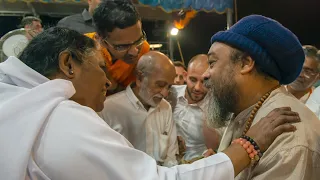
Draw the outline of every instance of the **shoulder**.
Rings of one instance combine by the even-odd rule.
[[[76,14],[72,15],[65,17],[58,22],[58,24],[72,23],[76,21],[79,21],[79,19],[82,19],[82,15],[80,14]]]
[[[288,150],[293,149],[299,146],[305,147],[306,149],[320,153],[320,147],[317,146],[318,137],[320,137],[320,122],[316,116],[302,103],[294,97],[285,93],[279,93],[269,99],[266,103],[262,105],[256,116],[254,121],[256,122],[260,120],[264,117],[275,108],[286,107],[291,107],[292,111],[298,112],[302,122],[294,123],[297,128],[296,132],[289,133],[285,133],[279,136],[270,147],[267,151],[270,154],[274,154],[282,150]]]
[[[123,91],[117,93],[109,96],[107,97],[104,103],[104,105],[109,107],[112,106],[117,106],[125,104],[127,104],[128,98],[126,91],[127,90],[123,90]]]
[[[176,92],[181,93],[183,92],[183,94],[187,86],[185,85],[173,85],[172,88],[172,90],[173,88]]]
[[[122,91],[120,92],[107,97],[104,103],[104,107],[103,110],[98,114],[107,122],[112,121],[119,118],[127,115],[128,113],[133,111],[132,108],[131,104],[127,96],[126,91]]]

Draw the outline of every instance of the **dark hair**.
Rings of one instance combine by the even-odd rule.
[[[182,63],[184,62],[178,61],[174,61],[173,63],[175,67],[182,67],[183,69],[187,71],[187,70],[184,64]]]
[[[93,14],[93,20],[96,28],[96,32],[101,36],[104,37],[108,35],[104,34],[107,32],[111,32],[116,28],[124,29],[131,26],[135,25],[139,20],[141,20],[140,16],[135,7],[129,0],[103,0],[98,6],[95,10]]]
[[[34,22],[32,21],[37,21],[41,23],[42,23],[41,19],[38,18],[33,16],[28,16],[24,17],[21,21],[20,26],[19,24],[19,28],[24,28],[25,25],[30,25]]]
[[[242,61],[246,58],[250,56],[249,54],[241,50],[230,45],[228,45],[232,47],[231,53],[230,54],[230,58],[234,64],[235,63],[239,61],[239,60],[243,60]],[[263,70],[256,62],[255,64],[255,68],[258,74],[262,76],[267,80],[272,80],[277,79],[273,77],[267,73],[263,71]]]
[[[28,66],[44,76],[49,77],[53,75],[59,71],[59,56],[61,52],[66,51],[70,52],[73,59],[82,64],[84,58],[92,49],[96,47],[95,41],[83,35],[76,31],[65,28],[59,27],[53,27],[44,31],[32,39],[27,46],[20,55],[18,58]]]

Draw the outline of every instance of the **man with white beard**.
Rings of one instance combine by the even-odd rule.
[[[250,179],[259,180],[318,180],[320,176],[320,168],[319,164],[320,156],[320,148],[319,144],[320,130],[320,122],[317,118],[307,107],[285,90],[280,84],[288,84],[294,81],[300,74],[304,61],[305,56],[301,45],[297,37],[288,29],[284,27],[278,22],[272,19],[258,15],[252,15],[244,18],[231,27],[229,30],[216,33],[211,39],[212,45],[208,53],[209,63],[209,68],[204,75],[206,87],[210,89],[208,93],[209,96],[208,115],[209,122],[215,122],[220,125],[226,125],[227,120],[232,120],[228,125],[223,137],[218,151],[222,151],[232,143],[241,144],[241,137],[250,141],[245,135],[252,125],[258,122],[273,109],[286,106],[299,113],[301,118],[301,122],[297,123],[297,131],[291,133],[280,135],[273,143],[267,151],[259,153],[260,161],[250,168],[246,169],[237,176],[235,180],[246,180]],[[246,144],[242,144],[249,154],[255,146],[249,148]]]
[[[168,57],[159,52],[152,51],[142,56],[138,62],[136,70],[136,83],[129,85],[126,90],[111,96],[106,99],[103,110],[100,114],[103,119],[107,122],[110,127],[121,134],[128,139],[131,144],[137,149],[142,151],[148,154],[156,160],[159,165],[170,167],[177,164],[176,156],[178,153],[178,149],[176,128],[172,118],[172,110],[170,104],[163,98],[169,95],[168,94],[169,89],[174,82],[175,74],[176,76],[174,65]]]

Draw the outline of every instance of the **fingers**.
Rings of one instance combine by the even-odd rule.
[[[279,108],[276,108],[270,112],[267,116],[268,117],[270,117],[276,114],[280,114],[284,112],[291,111],[291,108],[289,107],[283,107]]]
[[[288,123],[294,123],[299,122],[301,121],[299,115],[297,113],[293,112],[291,112],[295,114],[290,115],[281,115],[276,118],[272,123],[274,129],[281,125]]]
[[[281,125],[275,128],[273,132],[274,132],[273,136],[274,135],[273,139],[274,139],[281,134],[285,132],[292,132],[296,130],[296,127],[290,124],[285,124]]]

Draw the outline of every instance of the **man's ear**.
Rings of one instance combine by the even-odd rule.
[[[241,68],[240,73],[242,74],[246,74],[252,72],[252,69],[253,71],[255,65],[255,61],[249,56],[246,56],[242,58],[241,61]]]
[[[139,88],[141,85],[141,83],[143,79],[143,72],[139,70],[137,70],[136,73],[136,84]]]
[[[62,73],[67,77],[70,79],[73,79],[75,76],[75,69],[74,65],[75,65],[73,60],[72,59],[70,52],[66,51],[64,51],[59,54],[59,68]]]

